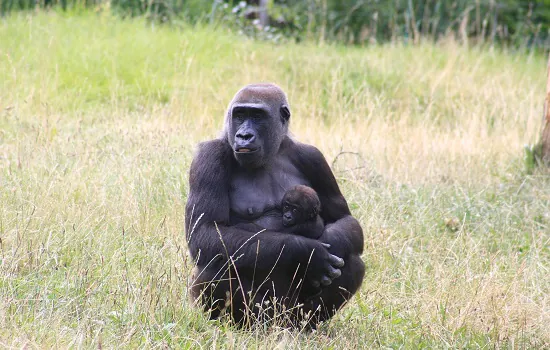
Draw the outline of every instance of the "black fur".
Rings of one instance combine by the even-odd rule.
[[[193,277],[191,288],[192,296],[215,318],[225,311],[238,323],[244,325],[256,318],[272,318],[278,315],[285,319],[288,326],[300,326],[302,321],[313,327],[319,322],[330,318],[360,287],[364,273],[364,264],[360,258],[363,248],[363,234],[359,223],[351,216],[348,206],[324,157],[315,147],[293,141],[287,134],[291,114],[284,91],[272,84],[248,85],[238,92],[228,107],[223,138],[201,143],[191,166],[189,181],[190,188],[186,209],[187,239],[189,250],[197,265]],[[281,201],[286,190],[297,185],[307,185],[317,193],[322,210],[319,215],[326,226],[314,239],[284,232],[281,217]],[[272,305],[275,297],[277,306],[286,308],[280,315]]]

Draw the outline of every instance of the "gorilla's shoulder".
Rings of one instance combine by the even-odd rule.
[[[191,164],[190,171],[191,178],[200,178],[204,177],[211,178],[217,176],[223,176],[231,167],[231,162],[232,156],[231,149],[227,141],[220,139],[211,140],[199,143]]]
[[[212,139],[214,140],[205,141],[198,144],[195,156],[195,158],[202,158],[213,159],[227,156],[231,150],[229,145],[226,140],[222,139]]]
[[[321,151],[316,147],[312,145],[299,142],[296,141],[292,141],[292,144],[288,146],[289,151],[297,156],[300,162],[317,162],[325,159]]]

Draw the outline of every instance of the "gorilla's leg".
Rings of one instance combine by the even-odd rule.
[[[240,270],[238,276],[235,269],[228,269],[227,267],[211,265],[205,268],[196,267],[191,278],[191,295],[194,301],[200,303],[211,319],[216,319],[225,313],[229,313],[233,321],[242,326],[250,326],[256,322],[263,323],[280,316],[284,317],[289,315],[281,315],[282,310],[288,310],[290,303],[289,298],[282,297],[289,293],[290,297],[288,281],[288,274],[274,273],[268,275],[256,274],[246,270]],[[297,299],[298,292],[294,292],[294,300]]]
[[[242,326],[250,326],[257,322],[262,323],[276,319],[278,324],[300,328],[304,326],[303,319],[307,320],[307,326],[314,328],[320,322],[330,319],[357,291],[361,284],[365,270],[364,264],[359,256],[350,256],[341,270],[342,274],[339,278],[335,279],[331,285],[322,288],[320,294],[310,297],[317,293],[306,286],[300,286],[302,273],[298,272],[294,281],[290,283],[289,272],[274,271],[269,275],[255,274],[250,271],[239,271],[238,276],[234,269],[229,269],[218,264],[213,264],[205,268],[195,267],[191,283],[191,294],[194,300],[201,303],[211,319],[219,318],[223,313],[229,313],[234,322]]]
[[[341,269],[342,275],[334,280],[332,284],[322,289],[319,295],[304,302],[304,314],[310,313],[312,316],[310,320],[310,326],[315,327],[317,323],[330,319],[357,291],[361,285],[365,271],[365,266],[359,255],[351,255],[347,260],[345,266]]]
[[[243,298],[243,287],[239,281],[234,269],[230,269],[222,264],[211,264],[210,266],[204,267],[197,266],[193,271],[190,283],[191,287],[191,295],[194,301],[200,303],[209,315],[210,319],[216,319],[224,313],[230,312],[232,317],[235,321],[241,320],[246,303],[245,298]],[[246,280],[246,284],[245,289],[249,286]]]

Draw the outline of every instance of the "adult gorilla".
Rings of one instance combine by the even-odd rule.
[[[237,93],[228,107],[223,136],[217,139],[201,143],[191,166],[189,179],[190,189],[186,208],[187,240],[191,255],[196,262],[191,289],[193,298],[201,303],[214,319],[225,310],[241,325],[249,323],[259,317],[263,319],[281,317],[287,325],[296,326],[307,324],[314,327],[317,323],[331,317],[360,287],[364,274],[364,264],[360,258],[363,248],[363,232],[357,220],[351,216],[346,200],[342,195],[332,172],[321,152],[312,146],[296,142],[287,135],[290,115],[286,94],[274,84],[255,84],[246,86]],[[316,191],[320,199],[325,229],[318,240],[283,232],[281,201],[285,191],[297,185],[308,185]],[[247,230],[246,226],[266,228],[259,232]]]

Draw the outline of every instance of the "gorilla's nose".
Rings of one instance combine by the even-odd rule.
[[[289,213],[285,213],[284,215],[284,219],[289,220],[293,219],[292,218],[291,214]]]
[[[236,134],[236,138],[240,140],[245,141],[249,143],[252,143],[255,139],[255,135],[249,132],[239,132]]]

